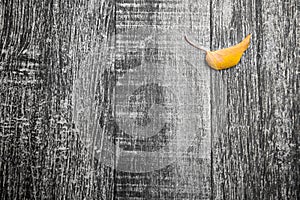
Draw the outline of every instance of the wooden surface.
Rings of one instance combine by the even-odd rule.
[[[300,140],[299,97],[299,2],[295,0],[278,1],[240,0],[165,0],[134,0],[68,1],[2,0],[0,4],[1,57],[0,70],[0,199],[233,199],[300,199],[300,159],[299,144]],[[190,46],[183,39],[184,34],[200,45],[213,50],[230,46],[242,40],[248,33],[252,33],[252,43],[236,67],[223,71],[214,71],[206,65],[203,54]]]
[[[299,34],[296,29],[299,24],[296,9],[296,1],[275,2],[271,1],[213,1],[213,14],[212,48],[217,48],[234,44],[239,41],[248,33],[252,33],[252,44],[237,67],[221,72],[213,72],[212,77],[212,108],[214,116],[212,122],[217,125],[213,132],[215,144],[214,153],[214,184],[215,198],[220,199],[299,199],[299,135],[300,131],[299,114],[299,51]]]

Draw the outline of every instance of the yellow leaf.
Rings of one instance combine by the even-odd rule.
[[[249,34],[245,39],[236,45],[231,47],[219,50],[213,51],[204,50],[203,48],[198,47],[191,42],[185,37],[185,40],[191,45],[196,48],[206,52],[206,61],[210,67],[216,70],[228,69],[229,68],[234,66],[238,64],[243,54],[247,49],[250,43],[251,34]]]

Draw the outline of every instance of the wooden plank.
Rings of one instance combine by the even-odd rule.
[[[214,157],[214,189],[215,199],[299,199],[299,154],[296,149],[299,144],[299,96],[299,80],[297,76],[299,69],[296,50],[299,46],[299,36],[296,32],[297,16],[297,1],[263,1],[233,0],[231,1],[213,1],[212,8],[212,25],[213,29],[212,42],[213,49],[228,46],[240,41],[245,35],[251,32],[253,35],[251,45],[237,67],[221,72],[215,72],[212,77],[212,107],[213,113],[212,122],[215,126],[213,131],[215,144]]]
[[[117,172],[116,183],[117,181],[116,198],[121,199],[131,198],[140,199],[148,198],[153,199],[167,199],[171,198],[186,199],[209,199],[210,189],[210,121],[209,70],[204,63],[204,56],[184,42],[183,37],[186,33],[192,36],[205,46],[209,46],[209,3],[205,1],[192,2],[187,0],[181,1],[143,1],[121,0],[117,1],[116,18],[116,59],[117,81],[115,95],[117,124],[120,131],[117,136],[116,148],[118,153],[115,162],[115,167],[123,172]]]
[[[92,137],[94,133],[92,132],[97,121],[97,113],[91,111],[101,108],[105,110],[108,106],[98,98],[108,90],[105,86],[97,88],[97,86],[110,75],[102,75],[112,66],[112,62],[104,62],[104,58],[109,59],[112,54],[108,47],[114,32],[114,4],[110,1],[88,2],[84,1],[1,1],[1,20],[0,101],[0,152],[1,156],[0,167],[0,199],[98,199],[105,198],[110,199],[113,195],[113,171],[102,165],[93,165],[94,157],[87,151],[91,142],[85,139]]]

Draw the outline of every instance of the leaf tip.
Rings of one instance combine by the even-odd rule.
[[[245,37],[248,38],[250,39],[252,37],[252,33],[250,33]]]

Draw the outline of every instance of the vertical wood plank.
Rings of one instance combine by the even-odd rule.
[[[110,96],[104,94],[107,89],[104,84],[97,88],[100,77],[104,78],[104,71],[110,68],[109,62],[105,62],[103,58],[113,57],[107,47],[114,29],[114,5],[109,1],[100,1],[93,4],[82,1],[20,1],[1,1],[0,6],[1,32],[0,49],[1,47],[0,74],[0,151],[1,156],[0,167],[0,199],[99,199],[103,198],[110,199],[113,195],[113,174],[111,170],[100,165],[93,166],[93,158],[88,150],[90,142],[84,140],[92,131],[97,117],[91,111],[100,104],[103,108],[107,107],[99,96]],[[88,121],[83,118],[92,119]]]
[[[116,148],[121,152],[116,159],[116,168],[128,172],[117,172],[117,199],[131,198],[142,199],[146,198],[153,199],[167,199],[171,198],[186,199],[209,199],[210,189],[210,95],[209,69],[204,65],[204,56],[184,42],[183,35],[188,34],[204,46],[209,46],[209,2],[203,1],[194,2],[185,0],[186,1],[142,1],[121,0],[117,2],[116,68],[117,72],[116,99],[116,115],[119,132],[117,138]],[[176,154],[165,162],[166,145]],[[147,123],[145,113],[150,112],[150,119]],[[175,163],[170,162],[173,158],[177,158]],[[150,121],[159,118],[158,122]],[[132,172],[145,172],[137,174]]]
[[[115,2],[110,0],[102,0],[100,1],[78,1],[74,8],[73,23],[70,41],[72,41],[69,54],[71,56],[73,73],[72,104],[72,120],[75,130],[80,136],[85,155],[83,166],[81,167],[83,171],[78,175],[83,176],[85,184],[83,198],[100,199],[114,199],[114,171],[103,163],[95,154],[102,146],[98,146],[98,142],[103,140],[103,133],[107,131],[111,118],[113,85],[114,81],[114,59],[115,55],[114,51],[115,37]]]
[[[260,94],[261,118],[262,140],[261,149],[264,160],[264,169],[259,173],[263,178],[262,187],[266,189],[259,194],[264,198],[285,199],[300,199],[299,189],[300,183],[300,163],[299,159],[300,125],[299,112],[300,114],[299,91],[299,34],[297,34],[297,21],[299,24],[299,15],[297,15],[297,5],[299,8],[299,1],[290,0],[281,2],[265,1],[262,5],[262,24],[264,24],[262,31],[263,42],[262,43],[262,50],[263,54],[261,63],[263,67],[259,69],[259,76],[261,84]]]
[[[299,88],[297,57],[296,50],[299,46],[296,30],[297,16],[297,1],[266,1],[232,0],[230,1],[213,1],[212,25],[213,29],[212,44],[214,48],[229,46],[240,41],[245,35],[251,32],[253,35],[251,45],[237,67],[221,72],[215,72],[212,77],[212,102],[213,118],[212,123],[216,125],[213,131],[215,136],[214,165],[215,172],[214,177],[215,189],[214,193],[216,199],[295,199],[299,198],[298,188],[299,184],[299,160],[296,148],[299,144],[299,116],[295,113],[299,113],[299,96],[298,92]],[[224,41],[230,41],[227,45]]]

